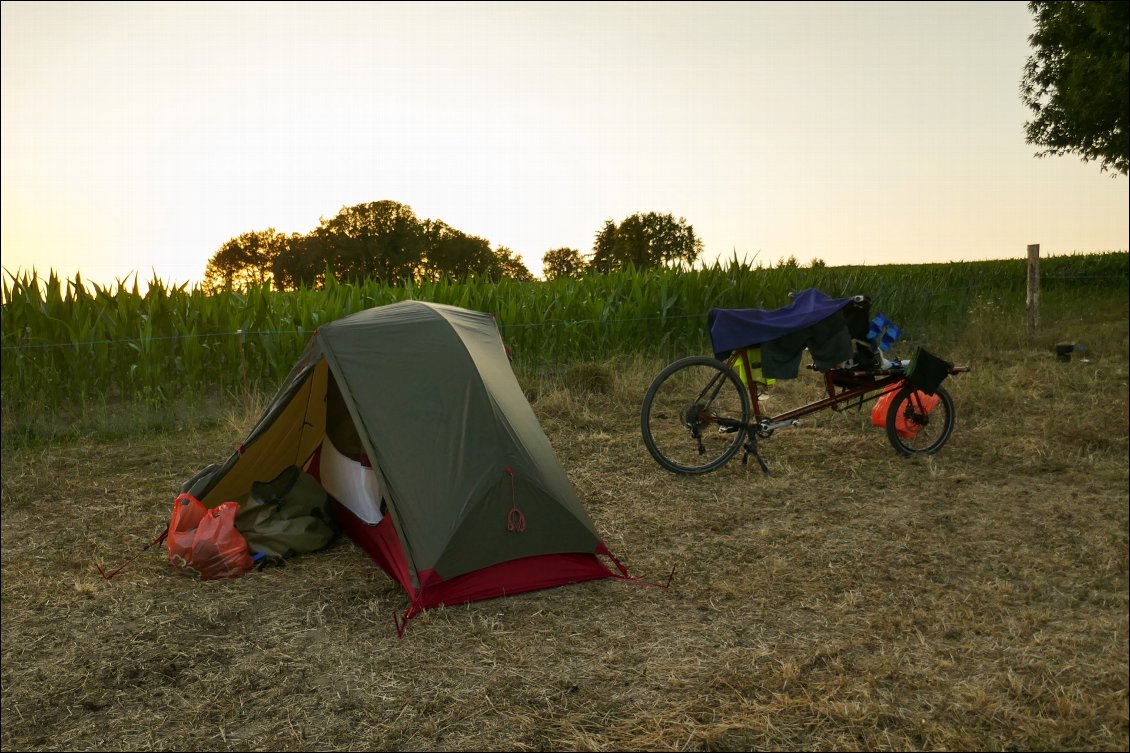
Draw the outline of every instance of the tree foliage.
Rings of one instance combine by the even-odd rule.
[[[273,283],[278,290],[325,287],[327,276],[339,282],[379,281],[392,285],[415,282],[476,277],[497,281],[505,278],[528,282],[535,279],[518,254],[503,245],[492,251],[489,240],[462,232],[439,220],[419,219],[410,207],[390,199],[344,207],[334,217],[319,219],[319,224],[310,234],[286,236],[272,228],[266,231],[246,233],[225,243],[207,263],[204,288],[208,291]],[[702,252],[702,243],[684,219],[651,212],[631,215],[618,225],[609,219],[597,234],[591,259],[587,261],[577,249],[561,247],[547,252],[542,258],[545,278],[580,277],[589,272],[609,272],[631,266],[639,270],[693,264]]]
[[[367,279],[377,279],[392,283],[398,283],[416,277],[421,268],[428,240],[426,224],[421,222],[410,207],[394,201],[385,200],[345,207],[331,220],[322,219],[314,234],[323,241],[325,260],[339,281],[359,281]]]
[[[551,280],[566,277],[579,278],[583,276],[588,265],[579,250],[567,247],[562,247],[545,252],[542,258],[543,274],[547,280]]]
[[[422,279],[438,280],[444,277],[464,278],[477,273],[489,273],[494,264],[494,258],[488,240],[469,235],[451,227],[441,221],[435,220],[424,223],[425,254],[420,260],[418,277]]]
[[[593,270],[601,272],[610,272],[631,266],[637,269],[648,269],[682,264],[689,265],[696,261],[702,250],[702,242],[696,236],[692,227],[682,218],[676,220],[672,215],[651,212],[631,215],[618,225],[611,220],[607,220],[597,235],[590,265]]]
[[[275,259],[273,267],[273,276],[275,287],[280,290],[291,290],[303,287],[312,288],[324,286],[326,271],[330,263],[327,252],[327,244],[324,236],[315,232],[305,236],[294,236],[288,244],[286,251]]]
[[[271,227],[264,231],[254,231],[245,233],[224,243],[207,263],[202,287],[205,291],[212,292],[228,288],[241,289],[256,285],[268,284],[273,280],[274,260],[287,250],[288,238]]]
[[[1029,8],[1035,17],[1036,31],[1028,38],[1035,51],[1026,62],[1021,88],[1022,99],[1035,116],[1025,124],[1026,141],[1041,148],[1037,156],[1076,154],[1085,162],[1098,161],[1102,170],[1113,170],[1127,175],[1130,134],[1127,129],[1130,118],[1130,2],[1075,1],[1029,2]]]
[[[391,284],[474,276],[482,276],[496,280],[506,277],[528,281],[534,278],[513,250],[503,247],[493,252],[487,240],[467,234],[437,220],[420,220],[409,206],[386,200],[345,207],[331,219],[321,218],[318,227],[308,234],[286,237],[272,229],[261,233],[247,233],[226,243],[207,264],[205,286],[209,291],[229,287],[240,288],[272,281],[277,289],[315,288],[325,286],[327,274],[339,281],[377,280]]]
[[[492,279],[510,278],[519,281],[534,281],[534,276],[522,261],[520,257],[507,247],[500,245],[494,254],[494,264],[491,273]]]

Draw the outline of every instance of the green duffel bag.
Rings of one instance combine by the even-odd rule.
[[[248,499],[240,508],[234,525],[247,540],[248,548],[258,561],[261,557],[283,559],[321,549],[333,541],[338,531],[337,525],[329,513],[327,493],[315,478],[297,466],[291,465],[270,482],[254,482]]]

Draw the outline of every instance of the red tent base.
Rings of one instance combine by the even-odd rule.
[[[366,523],[335,501],[331,500],[332,511],[345,533],[373,559],[385,572],[405,589],[412,602],[405,614],[405,620],[426,609],[441,605],[453,605],[511,595],[603,578],[630,578],[627,569],[619,563],[602,542],[595,553],[571,553],[538,555],[501,563],[445,580],[432,570],[419,572],[419,588],[414,587],[405,556],[390,517],[386,516],[376,525]],[[600,559],[600,555],[606,556],[616,567],[618,572],[611,571]]]

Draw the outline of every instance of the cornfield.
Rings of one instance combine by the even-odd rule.
[[[315,328],[362,309],[409,299],[427,300],[493,313],[519,367],[536,370],[643,353],[662,359],[709,351],[705,319],[710,308],[776,308],[788,303],[788,292],[814,286],[834,297],[869,294],[873,311],[880,311],[902,327],[904,342],[952,343],[986,310],[1006,311],[1023,321],[1026,290],[1025,259],[921,265],[756,268],[734,261],[694,270],[633,271],[535,282],[454,281],[393,287],[376,282],[354,285],[329,282],[325,288],[280,292],[264,287],[206,295],[201,289],[166,285],[154,279],[144,293],[124,282],[105,287],[30,273],[8,274],[2,285],[2,397],[6,430],[19,426],[21,415],[34,414],[66,419],[83,415],[89,408],[142,403],[161,406],[169,401],[273,390],[293,365]],[[1041,261],[1042,296],[1046,306],[1066,306],[1102,291],[1125,297],[1128,285],[1127,252],[1050,257]]]

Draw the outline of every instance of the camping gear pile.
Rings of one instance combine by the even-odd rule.
[[[628,572],[602,542],[518,384],[493,316],[442,304],[406,301],[362,311],[319,327],[252,432],[225,462],[208,466],[183,485],[182,494],[208,512],[239,505],[233,523],[254,558],[282,558],[327,545],[338,530],[349,537],[404,589],[410,601],[404,620],[426,609],[601,578],[629,578]]]

